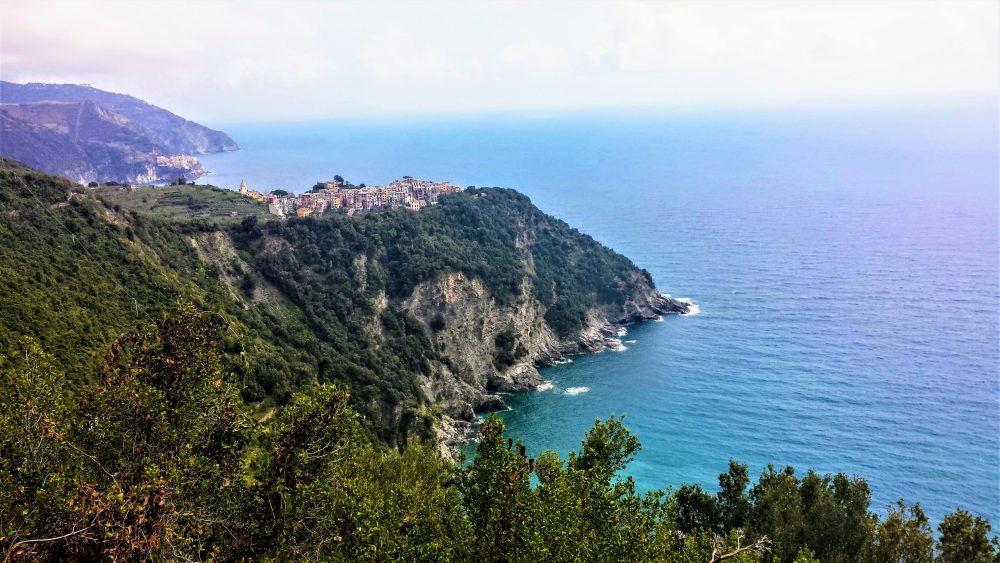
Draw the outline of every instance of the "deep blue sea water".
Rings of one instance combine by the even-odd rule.
[[[645,446],[629,470],[643,489],[697,482],[712,488],[730,457],[746,462],[756,474],[769,463],[863,475],[871,485],[875,509],[898,498],[921,502],[935,522],[959,505],[1000,522],[1000,388],[998,382],[998,157],[996,108],[871,108],[856,109],[640,115],[500,116],[463,119],[220,125],[242,145],[242,152],[202,157],[214,183],[234,189],[244,177],[252,188],[302,190],[337,173],[356,183],[378,184],[405,175],[470,185],[515,187],[543,208],[649,269],[661,291],[697,302],[701,313],[634,327],[625,338],[627,351],[576,358],[573,364],[542,370],[554,389],[509,397],[508,427],[534,453],[550,447],[564,454],[576,446],[595,418],[621,413]]]

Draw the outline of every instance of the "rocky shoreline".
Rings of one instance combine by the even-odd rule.
[[[504,385],[494,387],[491,393],[481,395],[473,405],[471,411],[443,415],[435,430],[441,455],[454,458],[461,447],[467,443],[480,422],[476,414],[505,411],[507,407],[499,393],[534,391],[549,383],[538,373],[537,368],[549,367],[570,361],[571,356],[595,354],[609,349],[617,350],[622,348],[621,338],[628,327],[643,322],[660,320],[665,315],[684,315],[693,312],[693,305],[657,292],[651,298],[640,304],[630,303],[617,315],[609,315],[607,311],[591,311],[588,324],[573,340],[559,343],[551,348],[538,350],[528,365],[522,364],[510,369]]]

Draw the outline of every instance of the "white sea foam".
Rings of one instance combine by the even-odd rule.
[[[626,333],[628,332],[626,327],[619,327],[617,331],[617,336],[619,337],[623,337],[628,334]]]
[[[569,387],[563,392],[567,395],[576,395],[589,392],[591,388],[584,386],[577,387]]]
[[[561,358],[563,359],[554,360],[553,365],[564,365],[573,363],[573,360],[570,358]]]
[[[627,340],[623,342],[626,344],[634,344],[638,341],[636,340]]]
[[[693,316],[699,314],[701,311],[699,305],[693,302],[690,298],[685,298],[679,297],[675,300],[677,301],[685,303],[689,305],[689,311],[686,313],[684,313],[680,316]]]
[[[654,322],[664,322],[664,319],[662,315],[658,315],[654,320]]]
[[[537,391],[548,391],[553,389],[554,388],[554,384],[550,381],[546,381],[537,387]]]

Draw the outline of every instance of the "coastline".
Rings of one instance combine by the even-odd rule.
[[[578,356],[598,354],[606,350],[627,351],[621,339],[627,332],[628,327],[648,321],[661,322],[667,315],[687,316],[699,313],[697,305],[692,302],[675,298],[658,291],[653,299],[628,311],[623,316],[609,317],[606,313],[594,311],[590,316],[590,323],[571,341],[561,343],[556,349],[540,351],[532,361],[533,368],[545,368],[572,362],[572,356]],[[462,447],[472,441],[482,419],[475,415],[471,420],[457,419],[444,414],[435,426],[439,452],[444,457],[455,459]],[[539,376],[529,381],[522,382],[522,388],[504,392],[506,393],[542,391],[552,386],[550,382]],[[476,408],[476,414],[484,414],[507,411],[509,407],[495,394],[496,400],[490,404],[490,408]]]

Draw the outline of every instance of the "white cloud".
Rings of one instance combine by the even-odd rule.
[[[295,118],[360,114],[405,114],[573,108],[663,107],[698,104],[748,105],[808,102],[833,103],[869,98],[998,91],[1000,15],[996,2],[791,2],[485,3],[165,2],[0,0],[0,74],[6,80],[87,82],[106,89],[128,92],[193,118],[206,120]]]

